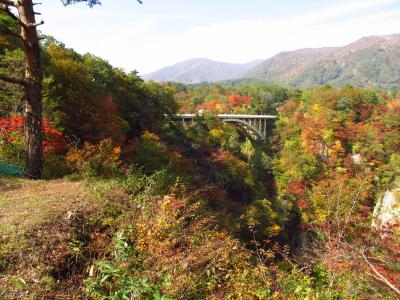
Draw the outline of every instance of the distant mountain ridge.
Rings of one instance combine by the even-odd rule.
[[[195,59],[187,60],[176,64],[142,76],[145,81],[152,80],[161,82],[164,81],[170,81],[191,84],[206,82],[216,82],[226,80],[239,78],[247,72],[263,61],[264,60],[255,60],[251,62],[243,64],[228,63],[215,61],[205,58],[197,58]]]
[[[226,83],[235,84],[252,82],[263,83],[272,83],[296,87],[307,87],[328,84],[336,86],[348,84],[359,86],[368,86],[386,88],[400,88],[400,34],[385,35],[364,37],[343,47],[306,48],[293,51],[284,51],[264,61],[257,60],[246,64],[234,64],[218,62],[203,58],[184,61],[144,76],[144,80],[169,81],[193,84],[204,82],[216,82],[221,81]]]
[[[304,49],[288,52],[282,52],[260,64],[245,74],[242,80],[283,84],[295,87],[305,87],[328,84],[337,85],[350,84],[360,86],[370,86],[386,88],[400,87],[400,34],[395,34],[391,35],[373,36],[362,38],[346,46],[342,47]]]

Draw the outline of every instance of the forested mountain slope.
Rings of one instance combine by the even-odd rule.
[[[365,37],[344,47],[334,48],[303,49],[289,52],[283,52],[265,61],[247,73],[244,78],[272,83],[279,83],[297,87],[311,86],[328,84],[337,85],[351,84],[362,86],[373,86],[387,88],[400,87],[400,34],[394,35]]]

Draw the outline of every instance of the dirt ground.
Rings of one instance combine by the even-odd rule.
[[[100,201],[87,187],[84,182],[74,182],[66,180],[34,181],[17,178],[0,178],[0,299],[71,299],[85,295],[79,282],[81,274],[85,271],[85,264],[79,261],[88,261],[88,253],[86,247],[92,232],[87,220],[99,211],[101,206]]]

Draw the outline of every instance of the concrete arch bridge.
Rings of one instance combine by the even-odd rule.
[[[222,122],[231,123],[237,126],[249,135],[252,139],[257,140],[265,141],[267,137],[268,130],[270,126],[269,125],[273,124],[277,118],[276,116],[272,115],[250,115],[228,114],[217,114],[216,117],[222,120]],[[185,128],[191,125],[195,124],[196,120],[202,114],[176,114],[175,117],[176,120],[182,120]]]

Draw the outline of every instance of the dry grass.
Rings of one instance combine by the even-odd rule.
[[[0,231],[3,235],[7,234],[24,232],[43,223],[55,218],[69,218],[75,213],[89,209],[95,209],[94,204],[93,196],[89,193],[82,182],[72,182],[65,180],[43,181],[31,181],[23,179],[0,179]]]
[[[84,252],[85,239],[90,240],[90,230],[87,225],[87,219],[94,214],[98,213],[102,205],[100,200],[81,182],[72,182],[67,180],[37,181],[30,181],[25,179],[7,178],[0,178],[0,299],[22,299],[43,298],[71,299],[83,294],[79,283],[70,281],[77,281],[85,265],[79,262]]]

